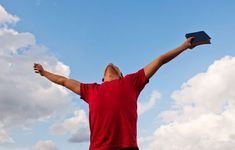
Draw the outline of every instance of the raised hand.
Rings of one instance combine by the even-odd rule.
[[[198,45],[192,44],[192,39],[193,41],[194,37],[191,37],[187,39],[186,40],[183,44],[187,50],[187,48],[188,48],[192,49],[196,46]]]
[[[206,44],[210,44],[210,41],[208,40],[197,42],[196,43],[192,41],[194,38],[195,37],[191,37],[187,39],[186,40],[183,45],[185,45],[183,46],[187,49],[188,48],[192,49],[197,46],[200,45]]]
[[[35,73],[38,73],[42,76],[44,76],[45,71],[42,66],[41,64],[34,63],[34,67],[33,65]]]

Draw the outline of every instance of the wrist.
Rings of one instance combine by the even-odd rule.
[[[40,72],[41,77],[42,76],[45,76],[46,72],[46,70],[45,72],[44,70]]]
[[[189,45],[187,43],[184,43],[179,47],[183,50],[185,50],[189,48]]]

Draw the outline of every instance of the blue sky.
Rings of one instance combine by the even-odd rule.
[[[123,73],[126,74],[136,71],[144,66],[158,56],[178,46],[185,41],[185,33],[204,30],[211,36],[212,45],[204,45],[191,50],[186,51],[171,62],[163,66],[154,76],[139,97],[140,104],[149,104],[147,111],[140,115],[138,124],[139,138],[151,137],[153,132],[157,130],[161,126],[170,124],[165,122],[158,116],[163,112],[170,109],[175,106],[175,100],[171,98],[173,92],[180,89],[182,84],[186,82],[193,77],[202,72],[207,72],[208,67],[213,64],[215,60],[220,60],[226,56],[234,57],[235,53],[234,39],[235,31],[235,22],[233,18],[235,11],[235,1],[230,0],[226,1],[212,0],[205,1],[201,0],[194,1],[190,0],[183,0],[173,1],[169,0],[159,1],[150,0],[146,1],[122,0],[101,0],[87,1],[77,0],[70,1],[48,0],[0,0],[0,4],[8,13],[18,17],[20,20],[14,24],[8,23],[4,28],[13,29],[19,33],[29,33],[33,35],[36,41],[33,45],[43,46],[47,53],[40,61],[40,57],[35,60],[43,63],[50,56],[57,61],[62,63],[69,68],[71,78],[76,79],[82,82],[96,82],[100,83],[106,63],[112,62],[121,68]],[[51,133],[50,128],[56,123],[61,122],[73,116],[72,111],[65,111],[61,115],[47,114],[48,119],[44,118],[41,122],[39,117],[35,119],[32,124],[27,121],[22,123],[27,129],[18,126],[6,127],[7,125],[3,123],[3,128],[14,141],[14,143],[0,142],[0,149],[8,149],[12,148],[25,149],[31,147],[41,140],[51,140],[56,145],[57,149],[62,150],[88,149],[88,142],[76,143],[72,143],[68,141],[73,133],[69,133],[61,135],[55,135]],[[77,95],[70,93],[65,98],[69,97],[69,104],[74,109],[84,110],[88,116],[87,105]],[[152,104],[150,100],[154,90],[161,94],[161,98],[155,98]],[[143,150],[148,143],[140,143]],[[36,80],[48,84],[38,77]],[[35,48],[28,48],[33,52]],[[37,76],[33,74],[25,76]]]

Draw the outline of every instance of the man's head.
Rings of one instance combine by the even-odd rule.
[[[122,78],[123,76],[118,67],[114,65],[111,63],[109,63],[106,67],[104,73],[104,75],[102,79],[103,82],[107,81],[111,81],[113,80]]]

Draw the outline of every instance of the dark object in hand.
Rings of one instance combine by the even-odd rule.
[[[188,33],[184,36],[187,38],[194,37],[191,42],[192,45],[195,46],[203,44],[211,44],[210,40],[211,38],[210,36],[203,31],[199,31],[199,32]]]

